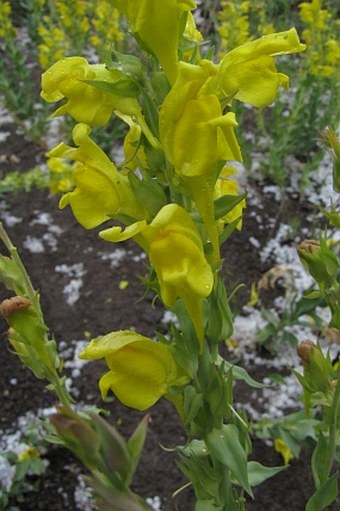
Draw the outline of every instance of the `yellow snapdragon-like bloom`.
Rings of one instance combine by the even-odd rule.
[[[175,173],[180,177],[190,193],[205,224],[213,249],[212,260],[219,261],[219,250],[218,233],[213,204],[213,196],[217,175],[217,167],[220,161],[229,160],[243,161],[240,150],[234,131],[237,124],[233,112],[223,113],[221,104],[217,96],[212,93],[208,94],[204,93],[205,84],[215,72],[215,66],[207,61],[203,61],[201,66],[192,65],[181,62],[178,67],[178,76],[171,90],[162,105],[159,118],[160,138],[167,158],[174,167]]]
[[[91,84],[86,83],[81,80],[90,80],[107,82],[108,84],[117,82],[126,76],[118,70],[108,70],[103,64],[89,64],[84,57],[66,57],[57,62],[44,72],[42,76],[42,90],[41,95],[43,99],[49,102],[55,102],[66,98],[67,102],[60,107],[53,113],[56,116],[68,113],[77,121],[94,126],[106,125],[115,109],[124,114],[141,116],[141,110],[136,98],[104,91]]]
[[[292,452],[286,443],[280,438],[276,438],[274,441],[274,447],[275,451],[279,453],[282,457],[284,461],[284,465],[289,465],[289,463],[293,458],[294,460],[294,456]]]
[[[127,17],[132,31],[143,47],[157,58],[164,70],[169,80],[173,82],[176,76],[176,70],[178,58],[178,46],[179,38],[185,27],[185,17],[188,11],[196,8],[196,2],[192,0],[111,0],[114,6]]]
[[[90,127],[84,124],[79,124],[74,127],[73,137],[77,147],[72,147],[62,143],[50,151],[49,156],[56,158],[70,159],[80,163],[73,170],[73,180],[76,186],[74,190],[62,196],[60,203],[61,208],[70,205],[77,220],[84,228],[89,229],[97,226],[116,215],[126,215],[134,219],[144,218],[145,212],[143,207],[135,198],[126,175],[118,171],[115,166],[102,150],[89,137]]]
[[[251,104],[256,107],[263,107],[272,103],[276,96],[279,85],[283,85],[287,89],[289,81],[287,75],[277,72],[275,64],[275,56],[305,51],[306,46],[300,43],[296,30],[293,28],[287,31],[267,35],[238,47],[226,54],[217,66],[216,75],[211,77],[205,85],[204,93],[216,93],[220,99],[226,98],[239,100]]]
[[[214,65],[205,60],[201,67],[181,62],[178,67],[178,77],[171,90],[165,99],[161,108],[159,118],[160,138],[168,160],[174,165],[176,173],[183,177],[192,177],[203,176],[211,173],[217,161],[225,159],[242,160],[240,149],[233,129],[237,124],[233,113],[223,114],[222,107],[216,95],[201,93],[206,83],[215,71]]]
[[[188,382],[189,378],[176,363],[173,357],[171,348],[167,345],[156,342],[133,331],[123,330],[110,333],[92,340],[88,346],[80,353],[79,357],[86,360],[104,358],[110,370],[100,379],[99,386],[104,400],[110,389],[124,405],[140,410],[145,410],[153,405],[173,386],[180,386]]]
[[[148,226],[141,221],[129,226],[122,232],[118,226],[101,231],[100,236],[108,241],[123,241],[133,236],[146,252],[156,272],[160,288],[160,295],[165,305],[171,309],[175,304],[177,298],[182,298],[192,320],[201,346],[203,342],[203,300],[211,293],[214,280],[214,274],[205,257],[201,237],[195,224],[186,210],[174,202],[163,207]]]
[[[168,204],[161,209],[149,226],[142,231],[142,235],[146,243],[146,251],[152,264],[156,271],[160,287],[160,292],[163,302],[168,307],[172,309],[177,298],[182,298],[193,322],[200,344],[203,344],[203,317],[202,300],[210,294],[212,290],[214,278],[212,270],[205,257],[199,232],[193,221],[185,209],[176,204]]]

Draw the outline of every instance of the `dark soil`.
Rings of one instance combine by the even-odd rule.
[[[114,330],[133,327],[142,334],[152,336],[155,330],[165,329],[161,322],[163,312],[157,303],[153,306],[151,297],[142,298],[144,291],[143,284],[134,276],[147,274],[143,261],[133,258],[141,252],[132,242],[124,244],[129,256],[121,260],[117,268],[111,268],[109,260],[103,260],[102,253],[108,253],[117,248],[99,239],[96,232],[87,232],[78,225],[69,210],[58,210],[58,199],[39,189],[14,195],[8,194],[1,199],[0,215],[6,212],[23,219],[13,226],[5,226],[14,243],[18,248],[35,287],[40,291],[42,306],[46,320],[58,343],[62,341],[68,346],[75,340],[84,340],[87,331],[93,337]],[[175,499],[170,496],[186,481],[176,468],[175,454],[164,451],[161,446],[169,448],[185,442],[185,435],[171,404],[162,400],[150,410],[150,424],[141,462],[134,481],[134,489],[144,497],[161,496],[163,511],[194,511],[194,498],[191,490],[184,490]],[[29,411],[36,411],[56,404],[53,395],[23,367],[10,349],[6,339],[6,325],[1,321],[2,354],[0,360],[0,390],[1,408],[0,427],[3,432],[16,429],[16,419]],[[28,492],[23,502],[12,502],[23,511],[54,511],[75,510],[74,490],[77,484],[77,476],[85,472],[74,457],[63,448],[51,447],[45,455],[50,463],[46,473],[39,480],[39,493]],[[257,251],[249,241],[249,236],[254,236],[264,244],[273,234],[275,227],[259,231],[257,223],[248,209],[242,231],[234,233],[224,250],[225,264],[224,274],[229,290],[241,282],[245,284],[233,300],[233,310],[238,312],[248,300],[250,285],[272,266],[272,261],[261,263]],[[302,511],[313,489],[310,467],[311,448],[307,446],[302,449],[301,457],[293,461],[288,469],[255,489],[255,499],[247,504],[248,511]],[[40,152],[13,131],[13,136],[1,147],[3,171],[30,169]],[[261,197],[267,217],[275,217],[278,223],[296,217],[303,226],[306,215],[314,208],[310,204],[300,202],[298,198],[286,197],[286,206],[282,208],[269,196]],[[82,368],[81,377],[73,383],[79,392],[79,401],[101,405],[97,382],[104,367],[99,363],[91,363]],[[63,291],[68,278],[54,269],[58,264],[74,265],[82,262],[86,271],[80,299],[73,305],[67,305]],[[105,406],[110,412],[110,421],[127,437],[132,432],[143,415],[124,407],[112,397]],[[276,452],[258,439],[254,439],[252,458],[269,466],[282,464],[282,459]],[[53,219],[50,225],[62,227],[63,233],[56,234],[57,246],[50,245],[46,236],[48,226],[35,223],[41,213],[49,213]],[[45,250],[41,253],[32,253],[26,247],[27,235],[43,240]],[[263,367],[248,368],[254,378],[263,379]],[[123,290],[118,289],[120,280],[128,280],[129,286]],[[247,390],[244,386],[242,400],[247,400]],[[328,509],[335,511],[339,508],[339,502]],[[261,186],[253,189],[261,196]],[[1,298],[9,294],[1,288]]]

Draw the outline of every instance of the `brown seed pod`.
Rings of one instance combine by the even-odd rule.
[[[14,313],[27,308],[31,305],[31,303],[27,298],[19,296],[15,296],[8,299],[3,300],[0,304],[0,313],[5,319],[9,317]]]

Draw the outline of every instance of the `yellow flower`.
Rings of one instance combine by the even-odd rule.
[[[100,379],[99,387],[104,400],[110,388],[121,402],[127,406],[140,410],[145,410],[153,405],[173,386],[179,386],[185,384],[189,379],[177,365],[173,357],[171,348],[167,345],[156,342],[133,331],[121,330],[93,339],[85,349],[78,355],[82,359],[97,359],[104,358],[110,370]]]
[[[162,299],[167,307],[172,308],[177,298],[182,298],[192,320],[201,346],[203,342],[203,319],[202,300],[210,294],[212,290],[214,278],[212,270],[205,257],[200,235],[193,221],[185,209],[176,204],[169,204],[163,207],[148,227],[142,231],[142,235],[146,242],[146,250],[150,260],[157,274]]]
[[[92,80],[114,84],[127,77],[118,70],[110,70],[101,64],[90,65],[84,57],[67,57],[58,61],[42,74],[42,90],[41,95],[43,99],[49,102],[55,102],[67,98],[66,102],[54,112],[54,116],[62,115],[69,113],[76,121],[95,126],[107,124],[114,110],[127,115],[135,116],[139,119],[141,115],[141,109],[136,98],[104,91],[90,84],[84,82],[83,80]]]
[[[171,149],[168,154],[177,174],[184,177],[204,176],[210,174],[219,160],[240,160],[241,156],[238,144],[233,130],[237,125],[234,113],[230,112],[223,114],[220,102],[215,95],[211,94],[206,96],[201,96],[187,101],[180,117],[177,117],[173,132],[168,134],[167,139],[171,144]],[[167,102],[172,102],[172,94],[168,94]],[[161,117],[163,123],[167,121]]]
[[[294,458],[294,456],[292,452],[285,442],[281,439],[277,437],[274,441],[274,447],[275,451],[279,453],[282,457],[285,465],[288,465],[290,461]]]
[[[321,30],[325,28],[327,19],[330,17],[330,12],[325,9],[322,9],[322,0],[312,0],[310,3],[304,2],[300,4],[299,3],[300,15],[301,20],[310,25],[315,29]]]
[[[48,168],[50,172],[49,181],[49,189],[51,193],[55,194],[60,192],[64,193],[70,191],[74,187],[74,183],[71,176],[72,170],[72,166],[58,158],[48,158],[46,163]]]
[[[148,226],[145,221],[135,222],[123,231],[118,227],[109,228],[100,232],[100,237],[108,241],[115,242],[124,241],[132,237],[139,243],[146,252],[156,272],[160,288],[160,295],[165,305],[171,309],[175,304],[177,298],[182,298],[193,323],[201,348],[203,343],[204,332],[203,323],[203,300],[211,293],[214,280],[214,274],[205,257],[201,238],[198,229],[186,210],[173,202],[163,207]]]
[[[36,448],[32,446],[27,446],[27,448],[20,453],[18,455],[18,461],[21,462],[26,460],[30,460],[34,458],[40,457],[41,454],[39,450]]]
[[[209,238],[213,247],[212,260],[219,261],[219,249],[218,234],[213,205],[213,195],[217,177],[218,167],[221,161],[230,160],[242,161],[240,149],[234,131],[236,124],[235,115],[231,112],[224,114],[219,100],[214,93],[204,94],[204,87],[216,70],[213,64],[203,61],[201,67],[180,62],[178,69],[178,76],[171,90],[165,99],[160,111],[160,138],[167,158],[174,167],[175,172],[182,180],[189,191],[205,224]]]
[[[73,178],[76,188],[62,197],[60,201],[60,207],[63,208],[69,204],[78,222],[87,229],[93,228],[118,214],[127,215],[133,219],[144,217],[144,209],[135,198],[126,175],[118,171],[115,166],[102,150],[89,138],[90,127],[84,124],[79,124],[74,127],[73,136],[75,143],[80,147],[72,147],[62,143],[50,151],[49,157],[71,159],[80,163],[73,169]]]
[[[229,166],[225,166],[222,171],[216,183],[215,188],[215,198],[221,197],[225,195],[239,195],[239,187],[237,181],[229,177],[237,173],[235,169]],[[246,206],[246,201],[243,199],[240,203],[235,206],[232,210],[220,219],[224,223],[231,223],[238,218],[241,218],[237,224],[236,228],[240,230],[242,227],[242,218],[243,210]]]
[[[141,144],[141,139],[142,131],[141,127],[128,116],[124,116],[124,120],[130,127],[129,131],[125,137],[123,144],[125,159],[122,165],[122,168],[132,171],[136,170],[136,168],[146,168],[148,164],[144,148],[144,145]]]
[[[279,86],[288,87],[288,76],[277,72],[274,57],[280,55],[304,51],[306,46],[300,43],[296,30],[293,28],[288,31],[266,35],[256,40],[244,44],[227,53],[218,65],[216,75],[211,77],[206,83],[202,93],[216,93],[220,99],[233,98],[253,105],[257,107],[265,107],[274,101]]]
[[[173,82],[176,76],[176,69],[178,58],[178,44],[179,38],[185,26],[185,17],[187,12],[195,8],[197,3],[193,0],[112,0],[113,6],[115,7],[126,16],[130,24],[132,31],[138,40],[147,51],[153,54],[157,58],[164,70],[169,80]]]

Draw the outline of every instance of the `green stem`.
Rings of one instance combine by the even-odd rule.
[[[32,303],[36,307],[38,315],[42,315],[40,304],[38,299],[37,301],[37,293],[32,284],[28,274],[18,254],[17,248],[13,245],[3,226],[2,222],[0,222],[0,238],[3,242],[11,256],[12,260],[14,261],[21,273],[24,286],[28,297]]]
[[[336,448],[336,441],[337,431],[338,419],[340,408],[340,379],[338,376],[331,409],[329,425],[329,436],[327,453],[326,472],[328,477],[331,471],[334,459]]]
[[[21,274],[21,278],[27,297],[35,310],[35,313],[41,320],[44,324],[43,315],[39,300],[38,293],[34,288],[24,265],[21,260],[16,247],[13,244],[3,226],[2,222],[0,222],[0,237]],[[70,404],[72,403],[72,399],[65,386],[62,380],[59,376],[52,360],[46,348],[46,344],[48,341],[46,334],[41,343],[41,349],[40,353],[41,361],[45,368],[45,377],[52,385],[54,390],[60,401],[66,408],[70,409]]]

